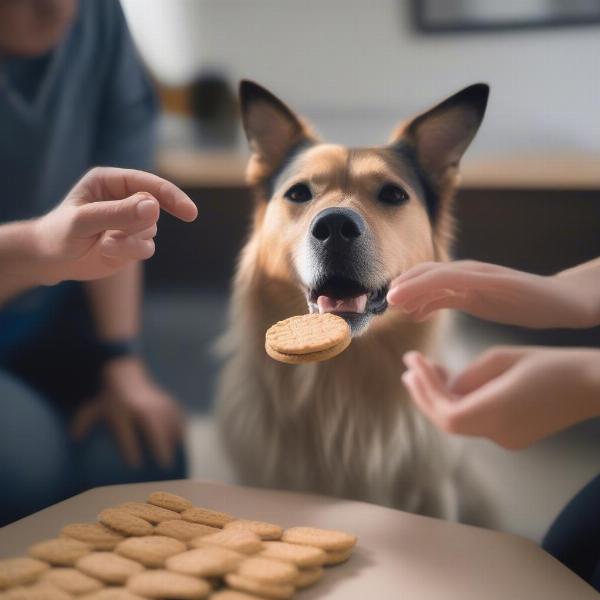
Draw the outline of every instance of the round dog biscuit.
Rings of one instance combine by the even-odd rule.
[[[120,534],[112,530],[100,523],[75,523],[64,526],[61,532],[61,536],[77,540],[88,544],[92,550],[111,550],[120,542],[125,538]]]
[[[229,549],[246,554],[252,554],[262,550],[262,542],[259,536],[249,530],[225,529],[213,534],[208,535],[192,540],[190,545],[196,548],[202,547],[207,545],[213,545],[222,546]]]
[[[29,555],[34,558],[44,561],[54,566],[73,566],[77,560],[91,551],[90,546],[78,540],[66,538],[57,538],[36,543],[29,548]]]
[[[166,566],[168,570],[188,575],[200,577],[217,577],[222,576],[237,569],[244,557],[241,554],[223,547],[215,546],[207,546],[195,549],[170,557],[166,562]]]
[[[127,590],[125,587],[109,587],[93,593],[78,597],[78,600],[144,600],[144,598]]]
[[[351,548],[356,544],[357,538],[353,535],[341,531],[320,529],[311,527],[293,527],[285,530],[282,537],[282,541],[297,544],[315,546],[321,548],[326,551],[343,551]]]
[[[30,583],[37,579],[43,573],[50,568],[46,563],[31,557],[19,557],[16,558],[0,560],[0,590],[11,587]]]
[[[228,523],[235,520],[235,518],[229,514],[200,507],[192,507],[192,508],[185,510],[181,515],[184,520],[195,523],[221,528]]]
[[[153,531],[153,526],[147,521],[139,517],[135,516],[124,510],[117,508],[110,508],[102,511],[99,515],[99,521],[103,524],[118,532],[128,536],[139,536],[150,535]]]
[[[264,600],[260,597],[235,590],[228,589],[224,589],[211,595],[209,600]]]
[[[237,574],[245,578],[254,579],[263,583],[272,584],[282,584],[293,583],[298,575],[298,570],[293,564],[273,559],[257,557],[250,557],[243,561],[237,570]]]
[[[116,585],[125,583],[129,577],[143,571],[144,567],[140,563],[111,552],[96,552],[83,557],[77,561],[76,566],[80,571],[92,577],[94,577],[108,584]]]
[[[329,349],[316,352],[299,355],[280,353],[266,345],[265,348],[268,355],[275,360],[283,363],[295,365],[302,364],[306,364],[314,362],[322,362],[333,358],[340,354],[350,345],[351,339],[349,339]]]
[[[298,589],[303,589],[309,587],[313,585],[323,577],[324,571],[320,566],[315,568],[300,570],[300,571],[297,577],[294,582],[294,586]]]
[[[131,577],[127,583],[127,589],[132,592],[148,598],[152,598],[186,600],[200,600],[208,596],[211,590],[211,586],[205,580],[185,575],[164,570],[149,570]]]
[[[221,531],[221,529],[197,523],[194,523],[182,520],[175,520],[171,521],[165,521],[158,524],[153,532],[157,535],[171,537],[185,542],[211,534],[216,533]]]
[[[164,567],[165,560],[171,556],[185,552],[188,546],[180,540],[169,537],[157,535],[152,536],[136,537],[131,537],[123,541],[115,548],[115,552],[124,557],[138,562],[149,568],[157,568]]]
[[[163,521],[182,519],[178,512],[141,502],[127,502],[117,507],[118,509],[123,510],[135,516],[145,520],[153,524],[157,524]]]
[[[348,549],[339,551],[333,551],[327,552],[327,557],[324,566],[333,566],[344,562],[349,559],[352,553],[352,548]]]
[[[285,600],[291,597],[295,590],[294,586],[287,584],[268,584],[232,573],[225,576],[226,584],[236,590],[256,595],[260,597],[278,600]]]
[[[277,540],[281,538],[283,531],[283,529],[278,525],[266,522],[240,519],[231,522],[225,525],[225,529],[230,530],[228,529],[249,530],[258,535],[262,540]]]
[[[291,317],[275,324],[267,331],[265,341],[266,347],[284,355],[305,355],[331,349],[349,340],[351,335],[349,326],[344,319],[331,313],[309,314]]]
[[[180,513],[193,506],[192,502],[187,499],[177,495],[167,492],[158,491],[151,494],[150,495],[147,502],[153,505]]]
[[[0,593],[1,600],[72,600],[73,596],[70,594],[50,584],[43,583],[36,583],[30,586],[23,587],[19,586]]]
[[[54,568],[45,573],[42,578],[42,582],[50,584],[65,591],[70,594],[79,595],[92,592],[101,589],[103,586],[102,582],[81,572],[74,568]]]
[[[327,557],[326,552],[320,548],[304,545],[293,544],[277,541],[269,541],[264,543],[263,549],[259,556],[290,562],[301,568],[311,568],[323,565]]]

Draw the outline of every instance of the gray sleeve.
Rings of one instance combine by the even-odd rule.
[[[101,94],[98,118],[98,126],[92,164],[99,165],[152,170],[154,166],[156,133],[158,106],[156,95],[142,64],[128,30],[125,18],[118,2],[114,2],[111,27],[108,37],[110,55],[104,87]]]

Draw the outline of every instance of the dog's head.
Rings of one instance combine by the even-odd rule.
[[[450,202],[456,182],[460,158],[477,132],[485,111],[489,89],[486,84],[476,84],[466,88],[431,109],[404,123],[395,131],[387,146],[354,149],[320,142],[299,117],[268,91],[252,82],[243,81],[240,88],[242,118],[252,154],[248,167],[248,180],[256,188],[255,241],[259,246],[260,268],[267,277],[294,288],[305,296],[310,312],[335,312],[346,319],[355,335],[364,331],[375,316],[384,314],[387,308],[386,295],[390,281],[404,271],[422,261],[445,258],[450,232]]]

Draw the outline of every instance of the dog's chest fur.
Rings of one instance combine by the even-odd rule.
[[[374,332],[354,340],[350,348],[333,361],[295,366],[279,364],[267,357],[263,348],[264,333],[254,327],[252,319],[239,318],[230,328],[226,352],[228,357],[219,386],[219,411],[224,439],[237,467],[240,478],[248,484],[321,493],[364,500],[413,511],[440,516],[450,516],[453,511],[447,494],[442,491],[449,472],[446,452],[440,448],[441,438],[407,400],[401,381],[403,351],[413,347],[426,345],[432,333],[432,325],[407,325],[399,329]]]

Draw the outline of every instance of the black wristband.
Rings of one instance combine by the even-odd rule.
[[[137,355],[140,353],[140,342],[138,338],[129,338],[131,339],[113,340],[98,340],[97,345],[97,351],[100,362],[107,362],[114,359]]]

